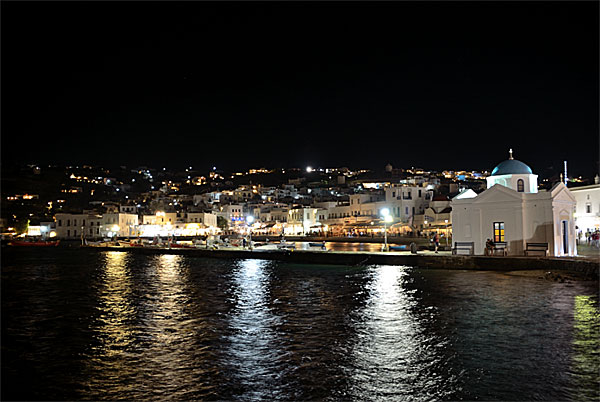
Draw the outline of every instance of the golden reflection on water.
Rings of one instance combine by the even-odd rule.
[[[185,289],[186,287],[181,277],[181,264],[183,257],[180,255],[174,255],[164,254],[159,256],[158,255],[156,292],[155,297],[156,305],[152,308],[153,313],[147,326],[154,329],[154,346],[159,347],[170,344],[177,341],[177,333],[174,333],[174,329],[178,327],[178,323],[186,318],[183,308],[189,302],[189,298]]]
[[[172,374],[182,367],[182,362],[189,362],[193,352],[194,324],[183,309],[190,301],[186,284],[182,277],[182,255],[164,255],[156,256],[137,280],[133,279],[128,260],[132,257],[126,252],[111,251],[106,253],[103,273],[98,288],[99,307],[101,314],[95,328],[96,336],[102,346],[93,350],[93,357],[90,361],[89,381],[85,386],[91,395],[105,399],[135,399],[141,389],[149,390],[159,387],[167,392],[182,388],[183,378],[172,378]],[[153,373],[153,378],[148,378],[147,373]]]
[[[101,324],[98,328],[98,337],[101,341],[103,353],[108,357],[114,356],[131,345],[134,340],[132,325],[134,311],[131,301],[132,285],[130,273],[127,267],[127,253],[116,251],[110,251],[105,253],[105,270],[99,294],[99,306],[102,310],[99,320]]]
[[[573,351],[571,372],[574,378],[576,399],[580,400],[593,399],[597,399],[600,393],[598,390],[600,386],[600,375],[598,371],[600,367],[600,313],[597,298],[592,296],[584,295],[577,295],[574,301],[574,320]],[[591,387],[590,384],[595,384],[595,387]]]

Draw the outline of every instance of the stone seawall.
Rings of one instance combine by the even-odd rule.
[[[484,270],[503,271],[532,270],[544,270],[548,271],[557,270],[576,272],[598,278],[599,264],[594,261],[580,259],[537,257],[471,256],[441,255],[420,255],[392,253],[387,253],[315,251],[260,251],[238,250],[176,249],[142,248],[101,247],[94,247],[90,249],[102,250],[125,251],[146,254],[176,254],[209,258],[248,259],[260,259],[275,260],[293,263],[347,265],[403,265],[434,269]]]

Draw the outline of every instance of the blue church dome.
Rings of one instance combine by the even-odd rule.
[[[513,159],[509,159],[502,162],[495,167],[492,172],[492,176],[512,174],[533,174],[531,168],[524,163],[520,161]]]

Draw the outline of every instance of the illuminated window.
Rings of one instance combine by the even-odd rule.
[[[518,179],[517,184],[517,191],[520,192],[524,192],[524,183],[523,179]]]
[[[505,235],[504,222],[495,222],[493,223],[494,233],[494,242],[504,242],[505,240]]]

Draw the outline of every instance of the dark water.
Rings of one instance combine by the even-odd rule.
[[[215,260],[172,255],[146,256],[114,251],[104,252],[82,249],[2,250],[2,400],[154,399],[301,400],[315,399],[388,400],[597,400],[599,396],[600,326],[597,284],[579,282],[567,284],[489,272],[429,270],[391,266],[362,267],[294,265],[262,260]]]

